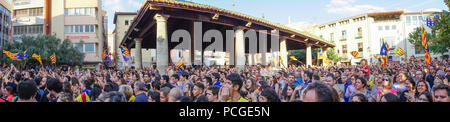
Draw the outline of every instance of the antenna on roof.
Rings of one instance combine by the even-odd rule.
[[[291,24],[291,16],[288,16],[288,24]]]

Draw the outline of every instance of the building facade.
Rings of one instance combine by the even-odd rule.
[[[50,30],[51,34],[61,39],[69,39],[79,51],[85,54],[84,65],[97,66],[103,62],[101,55],[103,52],[107,38],[106,33],[107,28],[104,26],[107,21],[105,18],[105,13],[102,8],[102,0],[51,0],[51,21]]]
[[[414,56],[418,58],[423,58],[425,53],[422,51],[415,50],[413,44],[409,43],[409,33],[413,32],[415,28],[420,27],[424,23],[426,27],[426,22],[425,18],[429,16],[435,16],[439,14],[439,11],[425,11],[421,12],[409,12],[399,11],[383,12],[362,14],[322,24],[316,28],[316,35],[328,40],[336,45],[335,51],[342,56],[346,57],[349,59],[342,62],[350,62],[354,64],[362,59],[374,62],[378,62],[373,56],[379,55],[382,44],[382,42],[386,42],[389,46],[389,60],[400,64],[402,57],[409,59],[410,56]],[[399,47],[407,53],[402,56],[397,56],[394,51]],[[358,51],[359,54],[356,58],[351,55],[350,51]],[[432,59],[441,55],[435,55],[431,53]],[[430,32],[431,28],[425,27],[426,31]]]
[[[6,0],[0,0],[0,46],[2,46],[6,43],[12,42],[11,41],[11,3],[10,3]]]
[[[44,34],[44,28],[45,12],[46,12],[44,8],[45,4],[45,0],[14,0],[13,3],[13,32],[12,34],[13,40],[20,41],[21,41],[21,37],[25,35],[28,36],[36,36],[42,34]]]

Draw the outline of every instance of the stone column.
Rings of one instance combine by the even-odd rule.
[[[241,70],[243,70],[245,65],[246,60],[245,53],[245,45],[244,32],[244,28],[242,27],[236,27],[235,30],[235,57],[236,61],[235,65],[238,71]]]
[[[312,66],[312,57],[311,44],[306,44],[306,65],[308,66]]]
[[[156,41],[157,39],[156,46],[156,56],[157,60],[156,64],[160,75],[166,75],[166,69],[168,68],[169,52],[168,47],[169,49],[168,43],[167,24],[168,15],[157,14],[153,17],[156,21]]]
[[[280,55],[282,59],[281,64],[280,62],[281,66],[279,67],[286,68],[288,67],[288,60],[287,56],[288,56],[287,46],[287,42],[286,38],[279,38],[281,39],[280,42]]]
[[[142,67],[142,38],[136,38],[133,40],[135,40],[136,56],[135,64],[134,64],[136,69],[141,69]]]

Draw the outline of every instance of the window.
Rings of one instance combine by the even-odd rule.
[[[378,30],[381,31],[383,30],[383,27],[382,26],[378,26]]]
[[[95,44],[93,43],[88,43],[84,45],[84,49],[85,47],[84,51],[87,52],[95,52]]]
[[[342,45],[342,50],[343,54],[347,54],[347,45]]]
[[[418,16],[419,18],[419,22],[423,22],[424,21],[423,16]]]
[[[66,26],[64,27],[65,29],[65,33],[71,33],[71,29],[70,31],[71,27],[70,29],[71,26]]]
[[[407,24],[411,24],[411,17],[410,16],[406,16],[406,22]]]
[[[86,13],[87,15],[91,15],[91,8],[86,8]]]
[[[363,52],[363,43],[361,42],[359,43],[358,44],[358,52]]]
[[[125,25],[129,25],[129,21],[127,20],[125,20]]]
[[[95,32],[95,25],[91,25],[90,29],[92,30],[89,32]]]
[[[85,32],[84,27],[85,26],[79,25],[78,25],[80,29],[81,34],[82,33]]]
[[[385,26],[385,30],[389,30],[389,26]]]
[[[396,25],[392,25],[392,30],[396,30]]]
[[[362,36],[362,27],[360,27],[357,29],[358,35],[358,36]]]
[[[75,26],[75,31],[76,33],[80,32],[80,30],[79,26]]]
[[[78,50],[78,51],[83,52],[84,52],[83,47],[84,46],[80,43],[76,44],[74,44],[75,48],[79,49]]]
[[[346,40],[346,30],[344,30],[343,29],[342,34],[341,40],[344,41]]]
[[[68,16],[69,15],[75,15],[75,9],[70,9],[68,10],[69,12]]]
[[[85,25],[85,32],[90,32],[90,25]]]
[[[334,41],[334,33],[330,33],[330,41]]]
[[[85,11],[86,13],[86,8],[80,8],[80,15],[86,15],[86,14]]]
[[[417,24],[417,16],[413,16],[412,18],[413,22],[413,24]]]
[[[64,12],[66,16],[69,15],[69,9],[65,9],[65,12]]]

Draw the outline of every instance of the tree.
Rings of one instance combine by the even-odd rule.
[[[328,50],[327,48],[327,56],[329,60],[336,62],[338,62],[342,60],[342,57],[337,54],[335,50],[333,48],[329,48]]]
[[[437,32],[437,36],[435,40],[433,40],[435,44],[440,45],[447,46],[445,47],[450,47],[450,32],[449,28],[450,24],[450,13],[447,11],[443,10],[443,11],[440,15],[440,17],[435,21],[435,25],[434,27],[430,27],[432,28],[434,32]],[[447,5],[449,5],[448,3]]]
[[[22,36],[22,42],[14,41],[11,45],[7,44],[3,46],[3,50],[7,50],[16,53],[20,53],[23,57],[23,53],[26,49],[28,51],[27,55],[27,59],[22,59],[22,61],[14,61],[10,60],[7,56],[2,55],[1,61],[7,63],[13,63],[25,66],[30,64],[33,65],[37,65],[39,64],[36,59],[32,58],[32,54],[36,53],[36,54],[40,55],[43,63],[43,65],[50,65],[51,61],[50,57],[54,52],[56,55],[56,65],[68,65],[72,66],[77,65],[82,65],[83,60],[84,58],[84,54],[78,51],[68,39],[62,41],[54,36],[50,35],[40,35],[35,37],[29,36]]]
[[[438,34],[425,32],[427,43],[430,50],[430,51],[434,53],[438,53],[442,54],[448,51],[448,46],[446,46],[442,43],[449,43],[447,42],[441,42],[437,41],[439,37]],[[413,32],[409,33],[409,37],[408,41],[412,44],[414,45],[415,49],[420,51],[424,51],[426,49],[422,45],[421,35],[422,31],[421,27],[417,27],[419,28],[415,28],[415,29]],[[443,32],[438,32],[441,33]],[[447,40],[449,39],[444,39]]]

